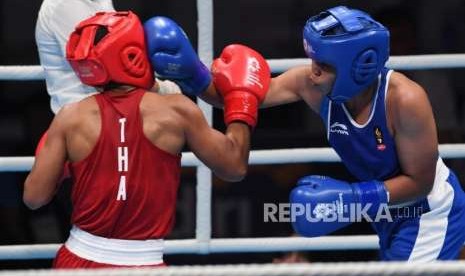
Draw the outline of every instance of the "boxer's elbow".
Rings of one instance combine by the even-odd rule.
[[[27,178],[25,183],[23,195],[23,201],[26,206],[31,210],[35,210],[43,206],[49,202],[50,201],[50,197],[45,195],[39,191],[36,190],[31,182],[29,178]]]
[[[29,209],[34,210],[35,210],[45,205],[44,201],[36,196],[32,195],[29,193],[24,193],[23,196],[23,201],[24,203]]]
[[[248,167],[246,163],[240,163],[235,165],[234,165],[227,168],[221,172],[217,173],[217,176],[224,180],[224,181],[233,182],[237,182],[242,181],[245,177],[246,176]]]
[[[247,164],[242,164],[238,166],[237,167],[234,172],[230,181],[233,182],[237,182],[242,181],[245,177],[247,173]]]
[[[224,159],[222,174],[222,179],[229,182],[237,182],[242,181],[245,177],[247,173],[248,169],[248,160],[249,154],[248,150],[246,151],[242,146],[237,148],[241,150],[232,151],[225,156],[229,156]]]
[[[426,176],[421,179],[419,179],[416,181],[416,185],[418,190],[418,196],[421,197],[426,197],[432,190],[434,186],[434,175],[430,176],[429,177],[425,175]]]
[[[434,185],[434,178],[433,180],[425,182],[419,185],[420,191],[420,193],[422,197],[426,197],[432,190]]]

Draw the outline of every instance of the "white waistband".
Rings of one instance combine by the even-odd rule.
[[[82,230],[75,226],[70,230],[70,235],[65,245],[71,252],[82,258],[96,262],[115,265],[155,265],[163,263],[163,254],[164,244],[163,239],[153,240],[133,240],[111,239],[97,236]]]

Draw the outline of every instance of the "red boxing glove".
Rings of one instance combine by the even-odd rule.
[[[259,53],[248,47],[238,44],[234,44],[226,47],[218,58],[212,63],[212,74],[214,84],[224,99],[224,118],[227,125],[234,121],[240,121],[244,122],[253,128],[256,124],[259,104],[264,100],[271,80],[270,69],[266,61]]]
[[[70,163],[67,161],[66,161],[63,168],[63,172],[61,177],[59,181],[59,183],[63,182],[66,179],[71,177],[70,167]],[[42,136],[39,141],[36,147],[35,152],[35,156],[39,156],[38,155],[44,146],[48,135],[48,129]]]

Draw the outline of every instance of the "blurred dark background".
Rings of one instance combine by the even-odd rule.
[[[296,0],[279,1],[275,0],[237,0],[233,1],[214,1],[214,34],[215,56],[228,44],[238,42],[251,46],[268,58],[304,58],[301,35],[302,27],[309,16],[329,7],[342,4],[365,10],[391,29],[391,55],[465,53],[465,2],[458,0],[435,1],[431,0],[336,1]],[[214,238],[292,236],[292,229],[288,223],[263,223],[263,202],[283,203],[288,201],[287,196],[298,178],[308,174],[326,174],[337,178],[351,180],[350,176],[340,163],[310,163],[302,164],[263,166],[251,166],[248,177],[240,183],[226,183],[214,178],[212,213]],[[69,230],[69,204],[68,195],[70,183],[66,183],[52,203],[34,212],[27,210],[21,200],[23,182],[27,173],[0,173],[0,244],[23,244],[56,243],[65,241]],[[51,121],[53,115],[50,109],[44,81],[0,81],[0,156],[31,156],[38,140]],[[302,102],[261,111],[259,124],[253,136],[253,149],[261,149],[303,147],[327,147],[322,122]],[[432,103],[437,121],[440,143],[464,143],[465,95],[464,69],[459,69],[410,71],[403,72],[425,87]],[[33,30],[42,0],[1,0],[0,5],[0,65],[39,65]],[[184,29],[195,46],[197,42],[197,16],[195,0],[113,0],[116,10],[132,9],[144,20],[155,15],[163,15],[174,18]],[[170,238],[193,238],[195,234],[195,170],[185,168],[183,172],[182,183],[179,196],[176,226]],[[166,255],[167,264],[185,264],[270,262],[284,255],[279,253],[259,254],[242,253],[238,254],[194,255]],[[343,252],[307,252],[301,256],[311,261],[340,261],[377,260],[377,251],[349,251]],[[16,268],[49,267],[52,261],[0,261],[0,268]],[[360,222],[335,234],[372,234],[371,226]],[[465,181],[465,162],[461,160],[446,160],[447,164],[456,171],[463,184]],[[224,129],[221,111],[216,110],[214,116],[215,128]]]

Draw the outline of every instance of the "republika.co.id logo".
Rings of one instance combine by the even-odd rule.
[[[394,207],[384,203],[377,206],[370,203],[365,204],[355,203],[344,203],[341,194],[338,199],[332,202],[311,204],[295,203],[264,203],[264,222],[296,222],[297,216],[310,222],[360,222],[364,220],[368,222],[393,222],[393,218],[414,218],[419,217],[424,213],[423,206],[417,206],[413,207],[405,206]]]

